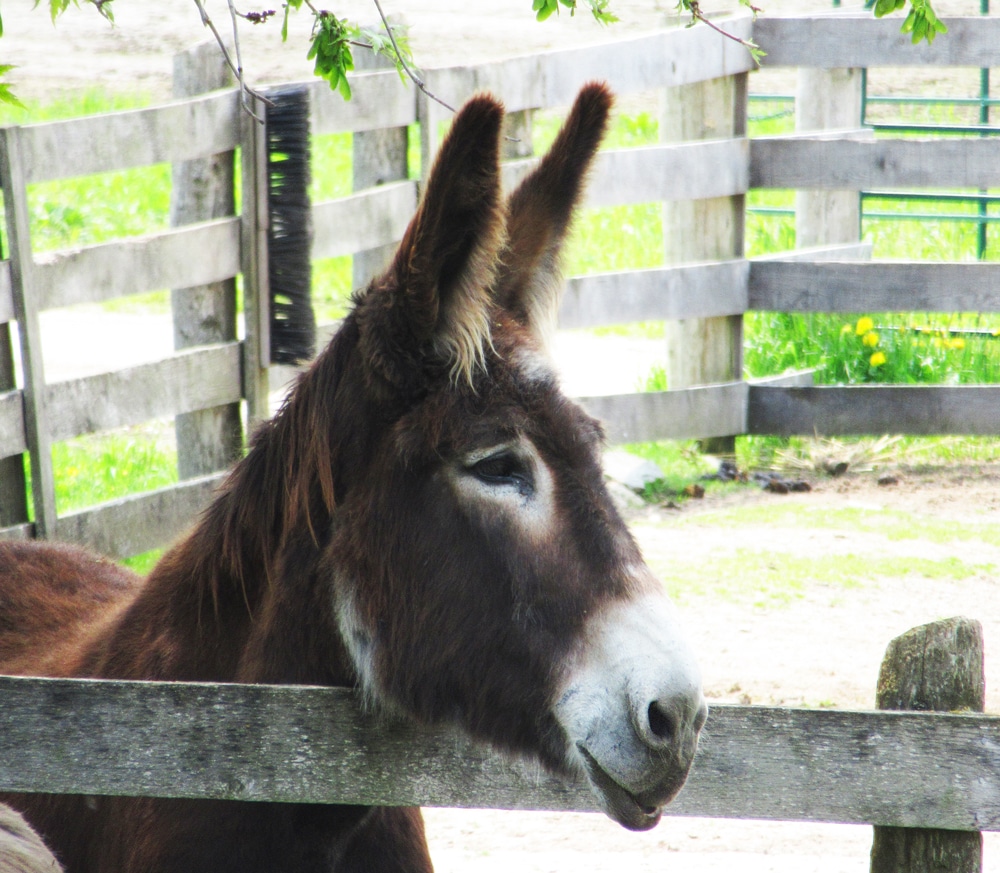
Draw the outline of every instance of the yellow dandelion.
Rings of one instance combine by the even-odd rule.
[[[863,337],[862,341],[864,345],[870,348],[874,348],[879,342],[879,333],[869,330]]]
[[[952,350],[961,350],[965,348],[965,341],[963,337],[957,337],[950,340],[948,346]]]
[[[881,351],[877,351],[871,355],[869,362],[872,367],[878,367],[886,363],[887,359],[885,353]]]
[[[849,324],[844,324],[841,330],[841,335],[845,335],[853,331],[853,325]],[[997,333],[1000,333],[998,330]]]
[[[862,336],[870,332],[874,326],[874,322],[870,317],[864,316],[858,320],[855,330],[856,336]]]

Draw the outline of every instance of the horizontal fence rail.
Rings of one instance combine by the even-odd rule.
[[[0,681],[0,791],[16,791],[231,799],[235,800],[595,811],[591,794],[583,782],[560,779],[539,771],[537,766],[507,759],[447,729],[429,729],[365,714],[352,691],[328,688],[99,681],[2,677]],[[976,715],[789,709],[765,707],[717,706],[711,709],[690,780],[667,814],[983,830],[1000,830],[1000,718]]]

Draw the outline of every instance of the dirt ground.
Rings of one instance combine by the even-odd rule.
[[[788,603],[756,608],[730,599],[693,598],[683,608],[688,631],[700,655],[709,701],[870,708],[879,664],[887,642],[911,626],[960,613],[983,621],[987,648],[988,709],[1000,712],[1000,684],[989,667],[1000,655],[1000,549],[987,543],[925,543],[892,539],[874,531],[749,525],[724,530],[711,520],[715,510],[733,506],[766,506],[778,502],[834,512],[845,507],[908,512],[916,519],[994,525],[1000,522],[1000,465],[900,471],[898,485],[881,488],[872,473],[836,479],[816,478],[811,493],[779,496],[749,488],[732,495],[688,503],[680,510],[645,510],[634,518],[634,529],[650,559],[669,566],[671,555],[709,555],[744,545],[836,557],[850,553],[884,557],[960,553],[965,561],[994,569],[957,582],[914,576],[866,579],[850,591],[814,584]],[[668,818],[648,834],[630,834],[597,815],[427,810],[428,830],[439,873],[610,871],[716,871],[854,873],[866,870],[871,830],[864,827]],[[110,29],[88,9],[71,11],[54,31],[43,10],[4,1],[5,36],[0,43],[0,63],[15,63],[14,90],[26,100],[87,87],[142,89],[160,98],[168,94],[172,53],[208,37],[190,0],[119,0],[117,29]],[[519,53],[552,45],[621,37],[677,20],[670,2],[614,0],[624,24],[609,32],[565,15],[543,26],[531,21],[529,0],[496,0],[476,6],[474,20],[466,17],[470,2],[384,3],[390,13],[405,7],[417,60],[426,66]],[[245,65],[255,82],[308,77],[300,41],[282,48],[274,29],[245,38]],[[337,1],[338,13],[371,21],[374,9],[367,0]],[[1000,871],[1000,845],[987,834],[986,871]],[[207,2],[208,9],[223,23],[226,4]],[[828,9],[828,3],[811,2],[794,7]]]

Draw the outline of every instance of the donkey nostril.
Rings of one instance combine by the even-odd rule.
[[[673,739],[675,731],[674,719],[665,711],[656,700],[648,705],[648,723],[652,735],[660,741],[665,743],[669,742]]]

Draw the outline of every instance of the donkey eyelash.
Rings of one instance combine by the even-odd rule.
[[[534,477],[530,464],[510,449],[503,449],[473,462],[466,467],[467,471],[484,483],[491,485],[515,485],[522,494],[535,490]]]

